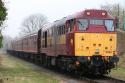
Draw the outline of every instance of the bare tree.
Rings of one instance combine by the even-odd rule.
[[[115,16],[119,17],[122,13],[122,9],[124,9],[118,4],[106,4],[108,5],[103,5],[102,4],[101,9],[107,10],[108,12],[109,13],[114,16]]]
[[[21,31],[20,34],[23,35],[31,34],[36,32],[41,28],[42,28],[48,24],[48,22],[47,17],[41,14],[35,14],[30,16],[25,19],[24,20],[22,23]]]
[[[108,5],[103,5],[102,4],[101,9],[107,10],[105,11],[109,11],[107,12],[110,13],[113,17],[118,18],[118,24],[117,28],[124,28],[124,22],[123,21],[125,17],[123,16],[125,16],[124,13],[124,9],[121,5],[120,7],[120,4],[106,4]]]

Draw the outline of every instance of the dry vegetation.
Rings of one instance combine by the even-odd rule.
[[[0,67],[2,64],[2,57],[0,55]]]
[[[117,45],[118,55],[120,59],[119,63],[118,64],[119,67],[121,68],[125,68],[125,31],[119,30],[117,30]]]
[[[120,56],[119,67],[121,67],[125,69],[125,52],[124,54]]]

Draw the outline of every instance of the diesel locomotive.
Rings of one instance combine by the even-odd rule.
[[[115,68],[119,59],[117,56],[117,48],[116,50],[117,42],[116,25],[116,21],[107,11],[103,10],[92,9],[88,9],[77,13],[63,18],[54,22],[48,26],[45,27],[40,29],[37,33],[26,36],[22,38],[20,38],[11,42],[11,46],[8,48],[8,52],[16,56],[24,58],[31,61],[37,62],[43,65],[48,67],[53,66],[69,72],[77,73],[81,75],[88,74],[102,74],[100,75],[108,74],[112,68]]]

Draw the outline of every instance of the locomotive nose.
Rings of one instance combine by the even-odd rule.
[[[82,34],[80,33],[76,33],[75,36],[74,45],[75,43],[75,55],[78,56],[91,56],[95,55],[106,56],[113,56],[115,53],[116,55],[115,51],[116,53],[116,35],[112,34],[107,34],[91,33],[92,34],[86,33]],[[114,54],[113,53],[114,50]]]

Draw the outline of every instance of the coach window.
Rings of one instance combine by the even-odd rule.
[[[65,34],[65,24],[63,27],[63,34]]]
[[[64,33],[63,25],[62,27],[62,34],[64,34],[63,31]]]
[[[58,35],[58,27],[56,27],[56,35]]]
[[[114,25],[113,20],[105,20],[105,25],[107,29],[107,31],[114,31]]]
[[[47,32],[46,36],[48,37],[49,36],[48,31],[47,29],[46,34]]]
[[[58,29],[58,35],[61,35],[61,26],[59,26]]]
[[[61,36],[63,33],[63,26],[61,26]]]
[[[44,31],[42,37],[44,38]]]
[[[50,31],[50,35],[53,36],[53,32],[51,27]]]
[[[60,36],[62,33],[62,28],[61,30],[62,27],[61,26],[59,27],[60,31]]]
[[[57,26],[57,37],[59,34],[59,28]]]
[[[58,27],[58,35],[60,35],[60,31],[61,33],[60,28],[60,27]]]
[[[64,34],[63,33],[63,26],[60,26],[60,35]]]

